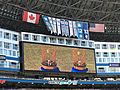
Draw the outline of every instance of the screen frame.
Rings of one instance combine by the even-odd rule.
[[[20,47],[20,71],[23,72],[35,72],[36,74],[42,72],[40,73],[45,73],[45,74],[49,73],[53,73],[55,75],[56,74],[60,75],[59,74],[61,75],[64,74],[62,75],[66,74],[70,74],[74,76],[74,74],[83,74],[90,75],[91,74],[96,75],[97,73],[96,62],[95,53],[95,49],[93,48],[80,47],[76,47],[72,46],[74,47],[70,46],[60,45],[50,44],[44,43],[30,42],[24,41],[20,41],[20,45],[19,43]],[[25,70],[24,61],[24,43],[36,44],[47,45],[56,46],[67,47],[78,48],[85,49],[89,49],[94,51],[94,59],[95,61],[94,60],[95,64],[95,73],[89,73],[75,72],[62,72],[64,71],[58,72],[45,72],[38,70]]]

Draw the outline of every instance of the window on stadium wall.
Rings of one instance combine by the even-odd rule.
[[[120,43],[116,42],[106,42],[108,43],[104,42],[95,42],[95,52],[96,56],[95,54],[96,59],[96,63],[97,71],[100,75],[100,73],[112,74],[110,73],[115,74],[119,74],[120,72],[120,54],[119,56],[120,52],[119,47]]]
[[[14,70],[15,71],[20,69],[19,58],[20,57],[19,52],[19,33],[17,32],[12,31],[0,28],[0,70]]]

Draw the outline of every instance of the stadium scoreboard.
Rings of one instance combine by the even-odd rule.
[[[51,72],[74,72],[91,73],[96,73],[94,50],[94,49],[85,48],[81,48],[69,46],[55,45],[46,44],[36,43],[27,42],[23,42],[23,46],[22,44],[23,50],[23,60],[24,70],[38,71]]]

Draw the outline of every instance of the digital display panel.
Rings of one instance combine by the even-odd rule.
[[[95,49],[86,49],[74,47],[53,45],[42,44],[32,43],[25,43],[24,41],[23,45],[24,51],[24,70],[33,70],[37,71],[54,72],[75,72],[92,73],[96,73],[95,63],[94,50]]]
[[[109,63],[109,67],[120,67],[120,63]]]

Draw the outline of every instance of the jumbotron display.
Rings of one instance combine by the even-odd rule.
[[[72,47],[65,46],[51,45],[44,44],[28,43],[23,43],[24,51],[24,70],[33,70],[37,71],[54,72],[74,72],[91,73],[96,73],[95,63],[94,50],[95,49],[87,49]]]

